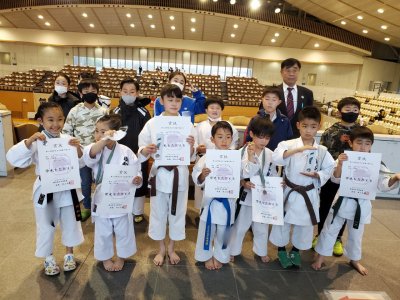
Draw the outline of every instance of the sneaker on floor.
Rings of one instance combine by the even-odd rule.
[[[58,265],[56,263],[55,257],[52,255],[48,256],[47,256],[44,262],[45,274],[49,276],[53,276],[58,274],[60,273],[60,269]]]
[[[134,218],[134,222],[137,223],[141,223],[144,219],[143,215],[135,215]]]
[[[84,208],[84,210],[83,208],[81,212],[82,218],[82,222],[85,222],[91,215],[91,210],[89,209]]]
[[[76,269],[76,263],[74,259],[74,255],[72,254],[66,254],[64,257],[64,263],[63,267],[64,271],[71,271]]]
[[[287,252],[283,250],[279,250],[281,251],[278,251],[278,258],[282,267],[285,269],[292,266],[293,265],[291,260]]]
[[[334,245],[333,250],[333,255],[336,256],[342,256],[343,254],[343,246],[341,241],[339,240],[337,240]]]
[[[290,259],[293,265],[299,267],[301,267],[301,257],[299,251],[290,251],[289,254]]]
[[[312,249],[315,249],[315,247],[318,241],[318,236],[315,236],[312,242]]]

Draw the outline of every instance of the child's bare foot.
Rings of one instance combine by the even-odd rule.
[[[324,258],[323,256],[319,255],[317,255],[316,259],[312,265],[310,266],[315,270],[321,270],[323,264]]]
[[[114,264],[112,260],[110,259],[103,261],[103,266],[105,270],[110,271],[114,271]]]
[[[260,256],[262,262],[267,263],[271,260],[270,259],[267,255],[265,256]]]
[[[180,262],[180,258],[175,251],[169,251],[168,253],[169,259],[171,264],[174,265],[178,264]]]
[[[211,258],[205,262],[205,265],[206,269],[210,270],[214,270],[215,269],[214,265],[213,258]]]
[[[363,266],[361,265],[359,261],[355,261],[351,260],[350,263],[350,265],[362,275],[364,276],[368,274],[368,270]]]
[[[124,263],[124,259],[119,257],[117,257],[114,263],[114,267],[113,270],[116,271],[121,271],[123,269]]]
[[[235,258],[232,254],[230,257],[230,262],[234,262]]]
[[[165,252],[161,251],[158,253],[157,254],[153,260],[154,264],[157,266],[162,266],[164,261],[165,256]]]
[[[217,260],[218,259],[213,258],[214,268],[217,270],[222,268],[223,264]]]

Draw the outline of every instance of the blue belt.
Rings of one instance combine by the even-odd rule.
[[[213,198],[210,203],[209,205],[207,218],[206,225],[204,241],[204,245],[203,249],[205,250],[209,250],[210,245],[211,231],[211,205],[214,200],[215,200],[223,204],[227,212],[227,218],[226,229],[224,235],[224,239],[222,249],[226,249],[227,248],[228,236],[230,227],[231,219],[231,211],[229,202],[227,198]]]

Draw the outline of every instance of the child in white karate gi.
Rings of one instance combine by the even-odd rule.
[[[318,253],[315,261],[311,266],[316,270],[320,270],[324,261],[325,256],[331,256],[337,235],[345,222],[347,222],[348,232],[348,238],[344,250],[344,255],[350,259],[350,263],[361,275],[367,275],[368,271],[360,262],[362,255],[362,239],[364,231],[364,225],[371,223],[372,208],[371,199],[354,199],[346,197],[340,197],[337,193],[331,209],[325,222],[322,230],[319,236],[315,251]],[[369,128],[363,127],[355,127],[350,133],[350,139],[349,144],[353,151],[364,152],[370,152],[374,141],[374,137],[373,133]],[[400,173],[391,176],[388,168],[381,164],[379,179],[377,189],[385,192],[399,187]],[[339,183],[341,178],[343,162],[348,159],[347,154],[343,153],[338,156],[334,171],[331,177],[332,182]]]
[[[330,178],[334,165],[334,161],[326,147],[316,144],[315,137],[320,127],[321,118],[321,114],[317,107],[310,106],[305,108],[299,113],[297,127],[300,132],[300,137],[295,139],[284,141],[279,143],[273,154],[273,161],[278,165],[284,166],[284,180],[285,184],[284,195],[284,226],[273,225],[270,236],[270,240],[274,245],[278,246],[278,258],[283,268],[287,268],[292,266],[301,267],[301,259],[299,250],[306,250],[311,248],[313,236],[313,227],[319,222],[319,191],[321,187]],[[293,247],[288,254],[285,247],[291,241]],[[291,240],[290,235],[291,227],[293,229]]]
[[[211,198],[203,196],[203,198],[195,254],[195,260],[205,262],[205,267],[210,270],[220,269],[224,263],[228,263],[230,258],[229,241],[230,228],[234,221],[235,205],[236,198]],[[211,136],[211,140],[215,145],[215,149],[228,150],[232,142],[233,131],[231,125],[225,121],[219,121],[212,127]],[[206,155],[202,156],[193,169],[192,174],[193,182],[197,185],[205,187],[205,179],[212,171],[205,165],[206,159]]]
[[[166,253],[168,252],[169,259],[171,264],[179,264],[180,258],[174,250],[174,242],[185,239],[185,221],[188,197],[189,179],[189,173],[188,166],[183,165],[177,166],[157,166],[153,163],[150,173],[150,177],[149,181],[151,186],[150,193],[150,211],[149,236],[154,240],[159,241],[159,251],[153,260],[155,265],[160,266],[163,264]],[[138,155],[141,160],[147,160],[157,152],[157,137],[156,122],[164,116],[170,116],[182,118],[179,113],[182,103],[182,91],[176,84],[167,84],[161,91],[161,95],[160,102],[163,106],[165,110],[160,116],[151,119],[147,122],[139,135],[139,146]],[[191,135],[186,138],[186,142],[190,145],[190,149],[191,160],[195,161],[195,131],[191,122],[190,124]],[[165,243],[167,224],[169,224],[169,242],[167,248]]]
[[[28,167],[32,164],[36,164],[35,171],[37,177],[33,187],[33,199],[35,212],[36,226],[36,247],[35,256],[45,258],[44,265],[46,275],[59,275],[60,269],[53,254],[53,250],[54,236],[57,225],[60,224],[62,244],[66,246],[66,253],[63,267],[64,271],[71,271],[76,268],[76,264],[73,253],[73,247],[77,246],[84,241],[81,225],[81,214],[78,202],[84,198],[79,190],[68,190],[44,195],[41,190],[41,184],[37,142],[43,142],[47,139],[54,138],[58,138],[69,139],[69,145],[77,147],[78,157],[82,157],[82,152],[79,140],[68,135],[61,133],[65,120],[61,106],[54,102],[44,102],[39,107],[35,117],[44,129],[42,132],[38,132],[34,134],[29,138],[20,142],[12,147],[7,154],[7,159],[11,165],[20,168],[24,168]],[[84,162],[80,160],[80,167],[84,166]]]
[[[197,141],[196,141],[198,145],[197,150],[198,159],[206,153],[206,149],[215,149],[215,145],[211,141],[211,129],[217,122],[222,120],[221,114],[224,109],[224,105],[223,100],[219,97],[215,96],[207,99],[205,103],[205,108],[207,115],[208,119],[199,123],[196,127],[196,133]],[[200,209],[203,196],[203,192],[201,187],[195,185],[195,193],[194,195],[195,199],[194,204],[195,208]],[[239,137],[237,129],[229,122],[228,122],[231,126],[233,131],[232,140],[230,147],[230,149],[234,150],[238,148]]]
[[[251,189],[256,187],[249,179],[254,176],[260,176],[262,182],[264,182],[264,176],[277,176],[277,171],[276,166],[272,161],[272,156],[273,152],[267,148],[270,139],[274,132],[274,126],[268,117],[256,116],[250,123],[248,127],[249,134],[253,141],[242,148],[242,168],[241,193],[237,202],[236,213],[237,217],[231,230],[230,249],[231,261],[234,261],[234,256],[239,255],[242,250],[242,244],[246,233],[251,225],[253,234],[253,252],[260,257],[263,262],[269,262],[269,258],[267,254],[268,234],[269,226],[270,225],[252,221],[252,193]]]
[[[108,215],[99,215],[96,213],[97,207],[96,203],[102,201],[101,184],[105,167],[106,164],[117,165],[138,165],[138,174],[132,179],[132,183],[139,187],[142,182],[142,178],[139,161],[133,151],[126,147],[111,139],[115,133],[121,126],[121,120],[120,116],[114,114],[101,117],[96,123],[95,134],[96,143],[92,143],[84,148],[84,160],[87,166],[93,170],[96,186],[96,190],[94,194],[94,202],[92,205],[92,216],[94,216],[95,229],[94,234],[94,255],[96,259],[102,261],[104,268],[108,271],[119,271],[123,269],[125,259],[136,253],[136,246],[132,213]],[[113,235],[115,235],[115,240],[117,255],[115,261],[111,260],[114,255]],[[132,202],[134,199],[134,195],[132,195]]]

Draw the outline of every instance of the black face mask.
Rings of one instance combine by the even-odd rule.
[[[354,123],[357,119],[359,115],[359,113],[351,112],[347,112],[349,113],[341,113],[341,118],[344,122],[349,123]]]
[[[98,97],[99,96],[95,93],[90,92],[90,93],[83,94],[82,96],[82,100],[87,103],[92,104],[97,101]]]

